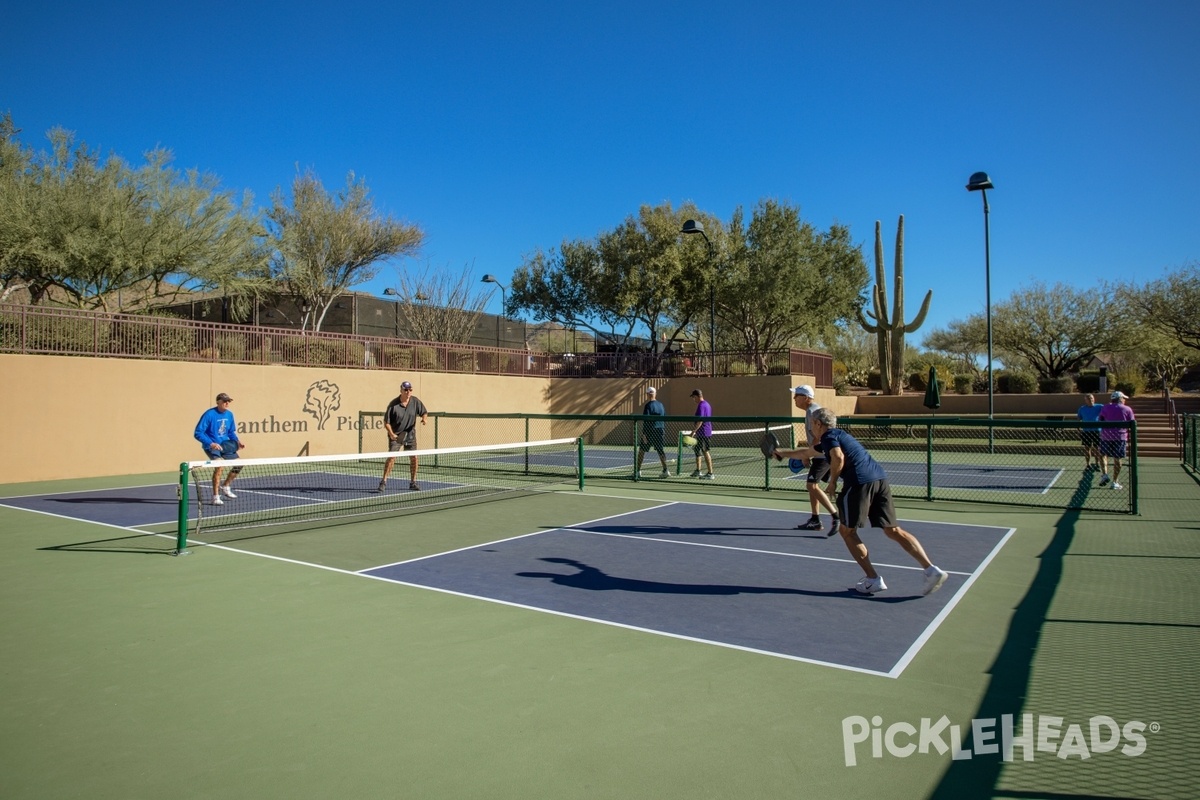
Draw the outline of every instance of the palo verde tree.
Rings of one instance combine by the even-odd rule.
[[[870,308],[866,313],[875,322],[868,322],[860,306],[857,310],[859,323],[866,331],[876,335],[883,394],[900,395],[903,391],[905,344],[905,335],[917,331],[923,323],[932,298],[932,290],[928,290],[917,316],[909,323],[904,322],[903,248],[904,218],[902,214],[899,218],[896,240],[894,266],[894,308],[890,313],[886,286],[880,221],[875,222],[875,261],[876,283],[872,290]]]
[[[329,194],[317,176],[310,170],[293,179],[290,199],[277,188],[268,213],[273,253],[270,263],[271,275],[281,289],[308,309],[301,323],[304,329],[318,331],[335,298],[351,287],[371,280],[377,273],[381,262],[389,257],[415,255],[419,250],[425,236],[419,227],[380,214],[375,208],[365,182],[348,173],[345,188],[335,195]]]
[[[1192,262],[1168,274],[1162,279],[1149,282],[1143,286],[1125,285],[1118,287],[1117,295],[1121,302],[1130,307],[1141,324],[1158,331],[1186,347],[1200,350],[1200,263]]]
[[[146,154],[145,163],[135,169],[114,154],[104,158],[84,144],[76,145],[72,133],[58,128],[49,132],[50,151],[35,152],[21,145],[10,117],[0,119],[0,278],[4,298],[22,289],[35,305],[50,297],[80,307],[119,310],[121,297],[139,300],[169,296],[190,282],[191,288],[236,287],[262,279],[265,261],[260,226],[247,196],[239,202],[232,193],[221,190],[216,179],[193,170],[182,174],[171,165],[171,152],[159,148]]]
[[[1098,354],[1124,351],[1137,342],[1130,326],[1113,324],[1113,299],[1109,291],[1098,289],[1079,289],[1060,283],[1051,287],[1039,282],[1029,288],[1016,291],[993,309],[993,339],[997,346],[1024,359],[1040,378],[1056,378],[1077,371]]]
[[[600,338],[610,338],[604,326],[617,333],[617,344],[624,343],[640,325],[657,341],[663,333],[668,342],[674,340],[708,305],[708,288],[714,267],[710,258],[682,245],[679,232],[684,219],[701,219],[717,228],[717,224],[689,204],[674,210],[669,203],[654,207],[644,206],[611,231],[602,232],[594,241],[565,241],[556,249],[534,252],[513,272],[509,311],[526,310],[534,320],[590,329]]]
[[[736,210],[727,230],[728,250],[720,260],[717,304],[721,330],[733,332],[754,359],[760,372],[765,371],[765,354],[801,341],[809,343],[821,340],[839,323],[852,317],[859,304],[859,295],[868,281],[865,263],[860,249],[850,243],[849,228],[837,225],[822,233],[802,219],[798,206],[767,199],[756,206],[747,225],[741,208]]]

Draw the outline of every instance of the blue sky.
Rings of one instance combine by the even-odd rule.
[[[173,150],[177,166],[215,173],[226,188],[250,189],[262,205],[300,169],[311,168],[334,190],[351,170],[366,180],[380,209],[423,227],[428,237],[421,258],[383,267],[379,279],[359,289],[381,293],[399,269],[432,268],[495,274],[505,283],[526,254],[613,228],[644,204],[692,202],[723,219],[768,197],[795,203],[817,227],[846,223],[870,260],[875,220],[882,220],[889,279],[897,216],[906,219],[906,301],[910,320],[927,288],[935,290],[931,312],[918,336],[985,308],[982,198],[963,188],[973,171],[990,173],[992,302],[1036,280],[1091,287],[1106,279],[1150,280],[1199,258],[1200,4],[1193,2],[743,2],[515,2],[271,3],[255,2],[83,4],[68,0],[51,6],[23,3],[7,10],[0,32],[0,110],[10,110],[25,142],[41,148],[47,129],[62,125],[91,145],[134,161],[155,145]]]

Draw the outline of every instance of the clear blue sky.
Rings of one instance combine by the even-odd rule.
[[[1107,278],[1153,279],[1200,257],[1200,2],[1091,2],[686,2],[361,2],[80,3],[70,0],[51,6],[20,3],[6,10],[0,33],[0,110],[10,110],[25,142],[42,148],[47,129],[62,125],[91,145],[134,161],[155,145],[174,150],[177,165],[214,173],[227,188],[250,189],[262,205],[300,169],[312,168],[334,190],[351,170],[366,179],[380,208],[425,229],[427,244],[416,265],[509,277],[527,253],[613,228],[643,204],[692,202],[723,219],[768,197],[793,202],[818,228],[843,222],[871,259],[874,221],[882,220],[889,277],[897,216],[906,217],[906,300],[910,320],[927,288],[935,291],[930,317],[918,336],[985,307],[982,201],[963,187],[975,170],[990,173],[992,301],[1038,279],[1087,287]],[[362,289],[378,293],[414,262],[404,260]]]

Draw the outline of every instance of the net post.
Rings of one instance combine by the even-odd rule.
[[[176,547],[173,555],[187,555],[189,551],[186,550],[189,501],[190,470],[187,462],[181,462],[179,470],[177,536]]]
[[[677,448],[676,471],[676,477],[682,475],[683,451],[683,438],[684,434],[682,430],[680,430],[677,435]]]
[[[583,441],[583,437],[578,437],[576,441],[577,459],[578,487],[581,492],[585,487],[584,450]]]

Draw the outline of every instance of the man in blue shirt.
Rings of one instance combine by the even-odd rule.
[[[826,493],[834,497],[838,477],[842,477],[844,489],[837,501],[840,514],[839,532],[852,556],[866,574],[851,590],[870,596],[887,588],[883,578],[878,575],[869,558],[868,549],[857,534],[857,528],[870,526],[882,528],[887,536],[898,544],[922,566],[924,576],[922,594],[928,595],[940,588],[947,578],[947,573],[931,563],[919,541],[898,525],[886,472],[856,439],[837,427],[837,416],[830,409],[822,408],[811,414],[813,433],[821,439],[817,446],[776,452],[776,459],[795,457],[813,458],[824,454],[830,461],[830,473]]]
[[[652,448],[657,452],[662,467],[661,478],[668,478],[670,474],[664,450],[665,428],[665,422],[661,419],[666,413],[664,405],[656,398],[656,387],[647,387],[646,392],[646,401],[642,413],[646,417],[658,417],[658,420],[647,420],[642,423],[639,451],[637,458],[635,477],[640,479],[643,460],[648,450]]]
[[[697,441],[693,448],[696,459],[696,468],[690,477],[710,480],[714,479],[711,447],[712,423],[706,420],[712,416],[712,406],[704,399],[703,392],[699,389],[694,389],[690,396],[697,401],[696,416],[698,420],[691,434]],[[707,472],[702,473],[702,466],[706,466]]]
[[[238,458],[238,451],[246,446],[238,439],[233,412],[228,408],[233,399],[227,394],[223,392],[216,396],[216,406],[205,411],[198,422],[193,435],[203,446],[206,456],[211,460],[232,460]],[[222,493],[226,498],[235,499],[236,495],[231,490],[232,483],[240,471],[240,467],[234,467],[221,487],[222,468],[214,469],[212,479],[212,505],[223,505]]]
[[[1084,450],[1085,464],[1085,471],[1100,467],[1100,427],[1084,425],[1081,430],[1081,442]],[[1095,422],[1099,420],[1100,413],[1104,406],[1095,402],[1094,394],[1086,394],[1085,403],[1077,410],[1077,419],[1086,422]]]

